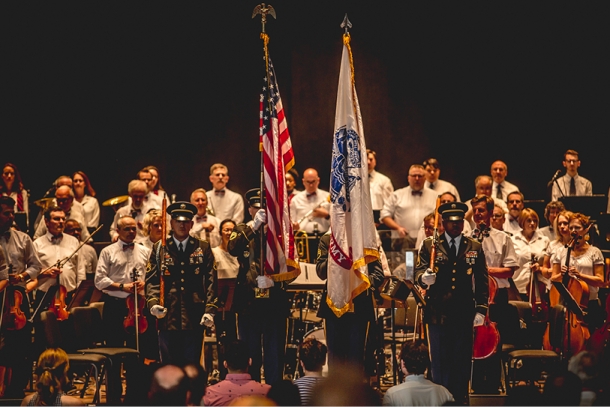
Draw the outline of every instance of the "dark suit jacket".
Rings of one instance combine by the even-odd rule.
[[[367,264],[369,277],[372,287],[371,287],[354,298],[354,313],[369,321],[375,320],[374,309],[374,305],[373,292],[379,289],[383,283],[384,277],[381,264],[378,260]],[[328,260],[328,248],[330,241],[330,234],[327,233],[321,237],[318,248],[318,254],[316,262],[316,271],[319,278],[323,280],[327,280]],[[327,285],[326,283],[320,306],[317,316],[323,318],[337,318],[326,302],[327,292]]]
[[[476,312],[486,315],[488,302],[488,273],[484,253],[480,243],[466,236],[462,236],[462,240],[456,257],[449,256],[449,246],[443,233],[439,238],[439,242],[436,254],[435,267],[437,271],[436,282],[429,287],[421,282],[421,275],[429,268],[432,237],[424,241],[419,253],[414,279],[422,288],[426,289],[426,307],[424,311],[424,322],[432,324],[445,324],[449,322],[462,322],[466,324],[472,324]]]
[[[183,254],[180,253],[172,237],[168,237],[166,244],[167,248],[164,259],[158,258],[161,241],[157,242],[152,249],[147,270],[147,282],[146,291],[147,305],[149,309],[154,305],[159,304],[160,287],[159,274],[160,264],[168,267],[164,270],[161,266],[165,286],[164,294],[165,306],[168,310],[167,316],[158,320],[158,329],[163,330],[185,330],[200,329],[200,320],[205,312],[215,313],[214,304],[216,275],[214,258],[209,243],[193,237],[188,237],[188,242]]]

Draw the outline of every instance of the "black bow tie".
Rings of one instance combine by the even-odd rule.
[[[422,192],[421,190],[419,191],[411,191],[413,197],[414,196],[422,196]]]
[[[133,242],[131,243],[124,243],[123,246],[123,251],[132,250],[134,249],[134,244]]]
[[[317,191],[315,191],[311,193],[307,193],[307,195],[306,195],[308,198],[314,196],[318,195],[317,194]]]
[[[214,193],[215,195],[220,196],[224,196],[225,192],[224,188],[223,190],[215,190]]]
[[[51,242],[55,244],[59,244],[62,241],[63,235],[58,235],[60,236],[52,236],[51,238]]]
[[[196,217],[196,222],[208,221],[207,220],[207,215],[199,216],[198,214]]]

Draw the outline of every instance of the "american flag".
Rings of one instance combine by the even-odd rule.
[[[265,73],[264,82],[260,99],[260,143],[262,147],[264,172],[265,196],[267,215],[266,250],[265,255],[265,274],[269,275],[274,281],[282,281],[296,277],[301,272],[296,258],[293,231],[290,219],[288,194],[286,189],[285,174],[294,164],[294,156],[289,133],[273,65],[269,57],[268,69]]]

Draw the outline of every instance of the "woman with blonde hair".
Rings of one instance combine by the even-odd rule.
[[[64,391],[68,384],[69,359],[65,351],[59,348],[49,348],[42,352],[38,360],[36,371],[36,392],[25,397],[21,404],[22,406],[51,405],[58,405],[81,406],[85,405],[80,399],[67,395]]]

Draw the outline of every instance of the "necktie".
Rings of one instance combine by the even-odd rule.
[[[435,188],[435,187],[434,183],[430,183],[429,188],[434,190]]]
[[[501,199],[503,199],[502,191],[502,187],[499,183],[497,186],[497,191],[496,198]]]
[[[180,253],[184,253],[184,249],[182,243],[183,242],[180,242],[178,247],[180,252]]]
[[[455,242],[456,241],[452,238],[450,242],[450,246],[451,254],[455,257],[457,256],[457,252]]]
[[[133,243],[124,244],[123,247],[123,251],[132,250],[134,249],[134,243],[132,242]]]
[[[575,178],[571,178],[570,184],[570,188],[569,195],[571,196],[575,196],[576,194]]]

